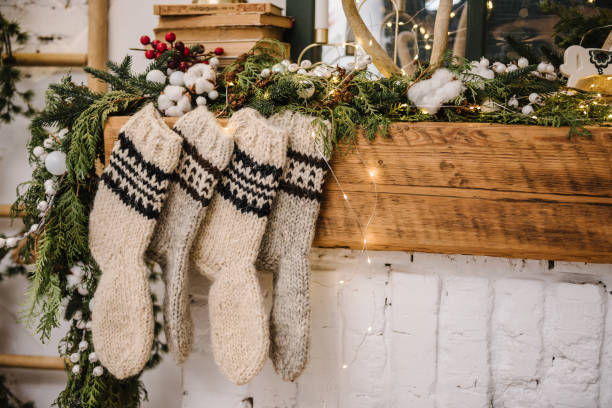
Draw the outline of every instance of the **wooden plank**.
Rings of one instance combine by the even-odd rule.
[[[14,56],[16,65],[21,66],[66,66],[79,67],[87,65],[87,54],[79,53],[16,53],[12,55]]]
[[[65,371],[65,362],[61,357],[45,356],[19,355],[9,354],[0,354],[0,367],[26,368],[31,369],[58,370]]]
[[[173,30],[179,40],[184,42],[221,41],[233,40],[256,41],[268,38],[279,40],[283,39],[284,29],[278,27],[268,26],[260,26],[256,27],[250,26],[221,26],[218,27],[182,28]],[[166,29],[155,28],[154,31],[156,39],[163,40],[168,30]]]
[[[105,65],[108,58],[109,43],[108,34],[108,20],[109,0],[89,0],[88,5],[88,45],[87,64],[91,67],[101,69],[105,69]],[[88,76],[88,87],[95,92],[107,92],[108,86],[106,83],[91,76]]]
[[[195,4],[173,5],[154,5],[154,15],[165,16],[188,15],[203,15],[226,14],[251,13],[281,15],[282,9],[274,4],[268,3],[236,3],[232,4]]]
[[[368,249],[416,251],[591,262],[612,262],[612,129],[591,127],[592,137],[567,137],[568,128],[445,123],[395,123],[390,128],[390,138],[370,142],[359,136],[356,151],[351,153],[337,152],[332,161],[332,167],[342,186],[343,193],[333,179],[328,176],[314,246],[362,249],[363,239],[356,218],[365,226],[375,204],[376,211],[366,235]],[[105,130],[105,153],[110,154],[116,135],[127,118],[109,118]],[[379,197],[376,202],[370,171],[373,171]],[[342,196],[344,191],[357,214],[352,213]],[[177,120],[168,118],[169,125]]]
[[[171,30],[183,28],[211,27],[226,26],[274,26],[284,28],[292,28],[294,20],[290,17],[272,15],[256,14],[237,14],[235,15],[211,15],[189,16],[168,16],[160,17],[157,28],[162,29]]]

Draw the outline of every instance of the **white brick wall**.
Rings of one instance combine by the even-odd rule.
[[[311,359],[302,376],[294,383],[285,383],[276,376],[269,362],[261,374],[245,387],[234,386],[218,374],[210,351],[206,303],[207,281],[200,277],[193,277],[193,313],[197,331],[196,350],[183,369],[184,391],[183,408],[209,407],[304,408],[316,407],[341,408],[444,408],[498,408],[564,407],[612,408],[612,320],[610,296],[612,266],[515,260],[495,258],[388,252],[369,253],[373,264],[368,264],[364,255],[352,251],[315,249],[312,254],[313,280],[312,294],[313,318]],[[265,273],[262,280],[267,299],[271,301],[271,277]]]

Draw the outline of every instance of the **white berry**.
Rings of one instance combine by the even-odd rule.
[[[94,363],[98,361],[98,358],[96,352],[93,352],[89,354],[88,358],[89,362]]]
[[[532,106],[530,105],[525,105],[522,109],[521,111],[523,115],[530,115],[534,113],[534,110]]]
[[[72,363],[76,363],[80,361],[80,353],[76,352],[76,353],[71,354],[69,358]]]
[[[48,206],[48,205],[47,201],[43,200],[37,204],[37,209],[42,212],[43,211],[47,210]]]
[[[217,91],[215,90],[213,90],[208,93],[208,98],[212,100],[216,100],[217,99],[219,95]]]
[[[523,68],[529,65],[529,62],[527,58],[523,57],[522,57],[518,59],[517,63],[518,67]]]
[[[544,62],[540,62],[537,67],[537,71],[541,73],[546,73],[548,68],[548,64]]]
[[[80,372],[80,366],[77,364],[75,364],[72,368],[72,372],[74,375],[78,375]]]
[[[74,313],[72,319],[78,321],[82,320],[82,315],[83,317],[82,311],[78,310]]]
[[[0,237],[0,248],[4,248],[6,244],[6,239]]]
[[[38,230],[39,226],[39,224],[35,223],[36,224],[32,224],[29,231],[32,233],[36,232]]]
[[[301,60],[300,66],[301,68],[305,68],[306,69],[311,67],[312,66],[312,62],[309,60],[303,60],[302,62]]]
[[[207,102],[205,97],[201,96],[198,96],[196,99],[196,103],[199,107],[200,106],[206,105]]]
[[[98,377],[104,374],[104,369],[100,366],[96,366],[93,370],[92,372],[94,376]]]
[[[263,68],[260,74],[260,75],[262,78],[266,78],[270,76],[271,72],[271,70],[267,68]]]
[[[80,351],[84,351],[87,350],[89,345],[87,341],[84,340],[79,343],[78,347]]]
[[[541,103],[542,99],[537,93],[531,93],[528,98],[531,104],[532,103]]]
[[[41,157],[45,152],[44,148],[41,146],[37,146],[33,148],[32,153],[33,153],[35,157]]]
[[[43,146],[48,149],[53,147],[55,145],[55,141],[50,137],[48,138],[46,138],[43,142]]]

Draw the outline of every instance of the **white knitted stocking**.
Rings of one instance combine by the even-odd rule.
[[[229,379],[238,384],[243,384],[251,380],[262,368],[267,357],[269,346],[268,320],[265,311],[260,287],[254,266],[272,202],[275,196],[286,153],[286,131],[269,125],[254,109],[244,108],[233,115],[229,127],[234,130],[235,149],[228,167],[223,173],[208,214],[201,228],[192,253],[193,267],[213,280],[209,296],[209,308],[213,354],[221,370]]]
[[[327,166],[315,145],[316,129],[311,125],[315,118],[287,112],[273,117],[270,121],[289,132],[287,157],[280,183],[280,187],[272,209],[262,243],[257,263],[259,268],[274,272],[274,299],[270,320],[271,340],[271,357],[277,372],[287,381],[293,381],[299,376],[307,363],[310,339],[310,275],[309,254],[314,234]]]
[[[193,340],[193,323],[190,312],[189,303],[187,264],[190,249],[196,234],[204,217],[222,170],[227,166],[233,149],[233,139],[219,129],[215,117],[204,107],[199,107],[179,119],[174,127],[175,131],[184,137],[179,163],[173,174],[169,189],[169,194],[158,221],[148,253],[162,268],[166,291],[164,299],[164,328],[169,348],[178,364],[184,362],[190,353]]]
[[[90,216],[89,229],[89,241],[92,254],[102,272],[94,297],[94,309],[92,315],[92,334],[95,350],[101,362],[115,377],[122,379],[138,374],[143,368],[151,354],[154,320],[148,277],[148,271],[143,258],[166,196],[170,176],[179,161],[181,138],[168,128],[153,105],[149,104],[136,114],[125,124],[113,149],[109,164],[103,174]]]

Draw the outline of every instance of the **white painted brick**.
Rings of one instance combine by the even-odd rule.
[[[538,396],[538,388],[542,351],[542,335],[541,331],[544,314],[544,284],[540,281],[517,279],[504,279],[496,282],[494,286],[495,298],[492,320],[491,362],[494,385],[494,405],[501,407],[520,407],[535,406]]]
[[[483,278],[451,277],[443,280],[439,317],[438,358],[437,405],[440,408],[484,408],[490,406],[490,396],[488,390],[490,382],[488,340],[488,324],[491,305],[491,293],[489,280]]]
[[[599,395],[599,362],[603,337],[604,317],[603,300],[600,287],[596,285],[585,284],[557,283],[547,289],[544,330],[544,368],[541,400],[540,405],[546,407],[588,408],[597,407]]]
[[[606,315],[604,343],[602,349],[600,388],[600,401],[599,408],[605,408],[612,407],[612,294],[608,292],[605,295],[607,302],[607,311]],[[608,285],[608,291],[611,289]]]
[[[440,280],[437,276],[425,275],[413,275],[401,272],[393,272],[391,276],[392,292],[392,327],[391,342],[392,346],[391,369],[391,392],[390,399],[392,408],[410,407],[415,408],[427,408],[436,406],[434,397],[436,376],[437,334]]]

